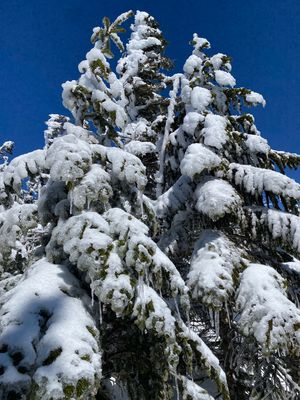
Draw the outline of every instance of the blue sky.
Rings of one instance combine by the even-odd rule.
[[[102,17],[106,15],[112,18],[129,9],[138,9],[148,11],[158,20],[166,38],[170,42],[167,54],[176,62],[177,70],[181,70],[183,64],[191,49],[188,43],[194,31],[205,37],[211,42],[213,52],[223,52],[233,57],[233,74],[237,80],[238,85],[248,87],[263,94],[267,101],[266,109],[253,109],[258,128],[274,148],[300,153],[300,115],[299,111],[300,97],[300,0],[212,0],[158,1],[110,0],[106,1],[94,0],[1,0],[0,5],[0,142],[9,139],[16,142],[15,155],[42,147],[44,123],[49,113],[66,113],[61,104],[61,83],[78,77],[77,66],[91,46],[90,39],[92,28],[101,24]],[[290,174],[300,180],[300,172]]]

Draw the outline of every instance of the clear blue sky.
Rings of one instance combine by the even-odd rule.
[[[274,148],[300,153],[300,75],[299,71],[300,59],[300,0],[294,0],[192,0],[156,0],[150,1],[118,0],[1,0],[0,5],[0,142],[9,139],[14,140],[16,144],[15,155],[42,147],[44,123],[49,113],[66,113],[61,104],[61,82],[79,77],[77,66],[91,46],[89,39],[93,27],[99,25],[104,14],[112,18],[129,9],[138,9],[147,11],[157,18],[169,44],[168,55],[173,58],[179,71],[191,50],[188,44],[194,31],[210,40],[214,52],[225,53],[233,57],[233,74],[237,80],[238,85],[248,87],[263,94],[267,101],[266,109],[253,109],[258,127]],[[300,172],[293,175],[300,181]]]

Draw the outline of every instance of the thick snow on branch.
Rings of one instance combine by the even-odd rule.
[[[300,310],[287,298],[284,279],[271,267],[259,264],[250,264],[248,268],[242,274],[239,288],[237,294],[237,306],[240,312],[240,317],[238,321],[239,327],[246,336],[253,335],[262,347],[265,352],[276,350],[286,353],[293,352],[294,350],[299,351],[300,339]]]
[[[45,166],[45,152],[42,150],[36,150],[32,152],[22,155],[13,159],[3,173],[3,180],[6,185],[12,186],[14,190],[19,191],[21,188],[22,180],[26,178],[30,175],[35,175],[43,170]]]
[[[182,396],[183,400],[188,400],[190,399],[195,400],[213,400],[215,399],[211,396],[210,396],[206,390],[202,388],[193,381],[181,375],[180,379],[183,387],[183,392]]]
[[[93,164],[91,168],[87,174],[83,178],[78,185],[76,185],[69,195],[71,204],[77,208],[77,209],[82,210],[85,208],[89,209],[91,204],[95,206],[99,203],[107,203],[112,196],[113,192],[111,185],[110,178],[109,174],[98,164]]]
[[[135,184],[139,189],[143,189],[146,185],[147,181],[145,174],[146,170],[139,158],[120,149],[114,148],[107,148],[107,157],[112,166],[112,172],[117,178],[121,180],[126,180],[130,184]]]
[[[71,274],[66,266],[52,264],[43,259],[30,267],[16,287],[9,291],[2,297],[0,346],[1,344],[0,364],[4,372],[0,377],[1,388],[0,392],[4,399],[9,392],[15,392],[20,396],[19,390],[24,393],[33,386],[35,396],[46,400],[65,398],[66,394],[88,397],[95,392],[101,372],[101,363],[97,337],[98,333],[93,320],[88,310],[90,300],[80,287],[76,278]]]
[[[250,154],[263,154],[268,155],[271,149],[269,145],[268,144],[267,140],[258,135],[250,134],[246,134],[245,146],[246,146],[249,153]]]
[[[180,328],[182,337],[188,339],[195,349],[195,356],[196,360],[199,355],[203,365],[212,377],[213,376],[219,388],[222,392],[224,396],[224,399],[229,400],[227,381],[225,373],[221,367],[218,359],[204,342],[193,330],[182,323],[178,323]]]
[[[212,99],[211,92],[207,89],[200,87],[197,86],[192,89],[190,97],[192,107],[197,111],[200,112],[204,111],[209,105],[212,101]]]
[[[130,185],[135,184],[139,190],[143,190],[147,182],[147,179],[145,175],[146,169],[140,159],[134,155],[129,153],[128,152],[118,148],[109,148],[104,146],[98,145],[92,145],[92,149],[95,156],[97,155],[104,161],[108,162],[111,168],[112,176],[118,179],[118,180],[127,182]]]
[[[212,114],[207,114],[205,118],[204,127],[201,132],[201,136],[203,137],[203,141],[205,145],[216,148],[216,149],[220,150],[227,141],[228,140],[228,136],[226,131],[226,127],[228,122],[226,117],[221,116]]]
[[[201,298],[204,303],[215,309],[220,309],[233,291],[233,274],[234,268],[240,264],[240,257],[236,248],[220,231],[204,230],[195,245],[194,251],[191,260],[190,270],[187,283],[192,292],[192,297],[196,299]]]
[[[259,229],[262,225],[266,226],[272,239],[278,239],[284,244],[295,250],[300,255],[300,217],[291,214],[276,210],[268,209],[260,207],[255,207],[253,208],[245,208],[246,212],[250,212],[251,224],[252,230],[256,236],[257,229]]]
[[[117,127],[122,128],[126,125],[127,120],[127,116],[124,110],[124,107],[118,104],[114,101],[105,92],[95,89],[97,90],[93,90],[92,97],[92,101],[99,103],[99,107],[101,106],[106,112],[110,113],[114,113],[115,117],[115,123]]]
[[[189,56],[185,63],[183,67],[183,70],[187,76],[191,77],[192,76],[196,73],[201,73],[202,69],[202,58],[203,54],[202,52],[203,48],[209,48],[210,46],[209,42],[205,39],[204,38],[200,38],[195,32],[193,35],[193,43],[194,47],[193,54]]]
[[[225,56],[227,55],[220,53],[218,53],[209,58],[210,63],[213,65],[214,70],[218,70],[222,67],[227,69],[226,70],[230,72],[231,70],[231,64],[230,64],[228,56]],[[224,62],[225,60],[225,64]]]
[[[252,105],[256,106],[256,105],[260,104],[264,107],[266,104],[266,102],[262,95],[256,92],[252,91],[250,92],[252,93],[246,94],[246,101]]]
[[[101,264],[100,263],[99,254],[97,254],[101,249],[105,251],[112,241],[109,235],[109,227],[106,221],[97,212],[85,212],[81,214],[70,218],[66,221],[60,220],[58,224],[53,230],[50,242],[48,244],[46,249],[48,258],[55,260],[62,255],[60,245],[66,254],[70,255],[70,261],[73,263],[77,263],[78,268],[84,271],[90,269],[94,274]],[[81,255],[82,257],[82,264],[81,261]],[[89,249],[87,253],[85,251]]]
[[[147,236],[148,228],[142,222],[120,209],[114,207],[101,216],[94,212],[86,212],[68,219],[67,222],[61,221],[53,231],[51,240],[47,247],[47,255],[51,260],[63,259],[62,248],[72,263],[76,264],[79,269],[87,273],[94,292],[104,303],[108,303],[120,316],[133,296],[135,282],[130,280],[130,270],[135,279],[139,276],[154,277],[158,283],[163,271],[168,274],[169,289],[174,297],[179,294],[184,305],[188,306],[187,293],[188,289],[173,263],[162,253],[153,240]]]
[[[232,213],[236,212],[238,208],[242,206],[242,200],[236,190],[232,186],[231,184],[224,180],[220,179],[213,178],[209,179],[209,178],[198,184],[194,194],[194,197],[196,202],[195,207],[198,211],[207,216],[214,221],[219,219],[223,217],[226,213]]]
[[[196,174],[200,174],[205,170],[209,171],[219,166],[222,161],[220,157],[203,145],[199,143],[195,143],[190,145],[187,149],[184,157],[181,162],[180,167],[182,174],[188,176],[192,179]]]
[[[160,336],[161,335],[168,337],[170,339],[175,340],[176,333],[175,332],[175,319],[172,315],[170,309],[166,303],[157,293],[157,292],[150,287],[142,283],[138,288],[139,294],[136,299],[133,310],[133,316],[137,317],[137,322],[140,326],[142,323],[142,329],[153,330]]]
[[[92,151],[90,146],[86,141],[79,138],[73,134],[69,134],[55,139],[52,145],[47,152],[46,157],[46,166],[50,171],[50,176],[52,180],[71,182],[83,177],[85,172],[90,166],[92,162]]]
[[[12,263],[18,251],[25,258],[27,254],[28,239],[26,243],[26,233],[37,225],[37,207],[33,204],[22,204],[14,203],[10,209],[0,212],[0,269],[5,263],[5,258],[7,261],[7,257],[11,257]]]
[[[174,122],[175,115],[174,110],[175,110],[177,93],[179,88],[180,80],[181,76],[182,75],[178,74],[173,77],[173,89],[169,92],[170,97],[169,106],[168,106],[166,123],[165,124],[164,133],[159,151],[159,170],[156,178],[158,183],[157,190],[157,194],[158,196],[162,194],[162,190],[164,186],[164,179],[165,159],[166,147],[168,143],[171,127]]]
[[[111,185],[110,175],[98,164],[93,164],[90,169],[80,182],[80,183],[76,185],[69,195],[71,204],[77,208],[77,209],[82,210],[86,208],[89,209],[90,205],[96,206],[100,203],[107,203],[112,196],[113,192]]]
[[[154,201],[154,205],[158,218],[163,218],[167,216],[175,213],[184,205],[186,201],[191,198],[193,194],[191,186],[190,178],[185,176],[181,176],[174,184],[173,186],[160,196]]]
[[[182,297],[182,300],[185,304],[187,301],[186,297],[188,289],[175,266],[163,252],[158,247],[154,241],[147,236],[148,230],[147,226],[137,219],[120,209],[115,208],[109,210],[104,216],[109,223],[111,235],[116,236],[121,244],[119,251],[125,251],[125,259],[127,266],[133,266],[139,274],[153,276],[159,276],[164,270],[168,275],[168,281],[172,295],[175,297],[178,295]],[[122,245],[122,241],[127,241],[126,246]]]
[[[236,81],[234,77],[228,72],[221,70],[215,70],[215,79],[217,83],[221,86],[228,86],[233,87],[236,85]]]
[[[153,143],[149,142],[144,142],[131,140],[129,143],[124,146],[124,150],[125,150],[130,153],[137,156],[144,156],[148,154],[151,154],[156,152],[156,147]]]
[[[260,194],[265,191],[291,198],[300,199],[300,185],[290,178],[276,171],[254,167],[250,165],[244,165],[232,163],[227,174],[229,179],[231,179],[234,183],[253,195],[257,193]]]
[[[183,121],[182,129],[187,133],[191,135],[193,135],[199,123],[204,121],[204,119],[203,115],[202,115],[197,112],[191,111],[186,114]]]

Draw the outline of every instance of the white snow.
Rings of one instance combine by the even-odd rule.
[[[112,167],[112,173],[121,180],[126,180],[130,184],[135,184],[139,189],[143,189],[146,185],[147,179],[145,175],[146,169],[142,163],[139,158],[120,149],[116,148],[107,148],[107,160],[111,163]]]
[[[187,283],[192,293],[194,299],[200,299],[211,308],[215,310],[220,310],[228,298],[233,291],[233,269],[238,266],[240,262],[240,257],[238,252],[233,243],[224,236],[220,231],[208,230],[204,230],[201,234],[195,245],[193,254],[191,260],[190,270]]]
[[[180,74],[178,74],[173,77],[173,87],[169,94],[170,96],[170,100],[167,111],[167,117],[164,130],[164,133],[158,155],[159,169],[157,173],[156,179],[158,184],[157,187],[157,196],[161,195],[164,185],[164,180],[165,158],[166,147],[168,143],[171,127],[174,121],[175,116],[174,112],[176,104],[176,98],[179,87],[180,81]]]
[[[67,266],[51,264],[43,258],[29,268],[16,287],[7,292],[2,298],[0,343],[2,347],[7,345],[7,351],[0,353],[0,363],[4,368],[4,372],[0,378],[1,384],[17,387],[22,382],[29,384],[32,379],[38,386],[37,391],[40,397],[46,400],[55,399],[61,399],[64,395],[63,388],[70,384],[75,385],[81,379],[86,379],[89,384],[86,395],[93,392],[94,385],[101,374],[101,363],[95,324],[89,313],[87,305],[90,300],[81,289],[77,280],[68,270]],[[14,362],[12,357],[15,352],[20,353],[20,361]],[[24,367],[24,373],[17,372],[20,367]]]
[[[235,182],[235,184],[241,187],[249,193],[253,194],[258,193],[260,194],[264,191],[270,192],[275,194],[289,197],[300,200],[300,185],[290,178],[278,172],[267,169],[258,168],[250,165],[243,165],[235,163],[232,163],[227,174],[230,179]]]
[[[86,58],[87,60],[90,64],[94,62],[95,61],[99,60],[107,67],[109,67],[109,65],[106,60],[106,59],[101,50],[95,47],[94,47],[86,54]]]
[[[110,180],[110,176],[101,166],[97,164],[93,164],[91,168],[79,183],[69,193],[70,202],[74,205],[77,209],[82,210],[85,208],[89,208],[91,203],[96,207],[98,202],[107,203],[109,199],[113,194]]]
[[[271,149],[269,145],[268,144],[267,140],[258,135],[247,134],[247,137],[245,141],[245,144],[248,150],[249,154],[263,154],[268,155]]]
[[[45,165],[50,171],[50,176],[53,180],[69,182],[73,182],[84,176],[84,171],[91,165],[92,159],[92,151],[90,145],[84,140],[80,139],[73,134],[69,134],[55,139],[46,154],[46,160]]]
[[[226,131],[226,127],[228,122],[226,117],[221,116],[213,114],[207,114],[205,118],[204,127],[201,132],[203,139],[204,144],[208,146],[213,147],[219,150],[222,149],[223,145],[227,142],[228,136]]]
[[[202,60],[199,56],[193,55],[192,55],[188,57],[188,58],[185,62],[183,69],[186,74],[191,75],[196,71],[199,72],[201,72],[202,68]]]
[[[236,212],[238,208],[242,206],[242,201],[237,191],[233,188],[231,184],[224,180],[212,178],[213,179],[207,179],[200,183],[197,187],[195,191],[194,196],[196,202],[195,209],[207,216],[214,221],[215,221],[221,218],[226,214]]]
[[[184,131],[191,135],[193,135],[199,123],[204,121],[204,119],[203,115],[202,115],[197,112],[188,112],[185,116],[184,118],[182,127]]]
[[[227,392],[227,382],[225,373],[221,367],[218,359],[200,337],[190,328],[181,322],[178,323],[182,332],[180,335],[185,338],[195,343],[197,352],[199,352],[202,362],[205,368],[211,373],[219,379],[220,386],[222,386],[223,391]],[[195,355],[195,356],[197,360],[197,355]]]
[[[283,240],[283,242],[290,244],[297,252],[300,252],[300,217],[290,214],[275,210],[268,209],[264,211],[261,216],[260,221],[265,224],[266,224],[273,239],[277,239],[279,238]]]
[[[204,48],[210,48],[210,44],[207,39],[203,38],[200,38],[197,33],[194,33],[193,36],[193,44],[195,49],[192,53],[198,55],[201,49],[202,50]]]
[[[200,87],[197,86],[192,89],[191,96],[191,104],[193,108],[199,112],[201,112],[205,110],[208,105],[212,102],[212,98],[210,90]]]
[[[163,218],[169,215],[176,213],[185,203],[187,201],[192,197],[192,189],[190,183],[190,179],[185,176],[181,176],[174,184],[173,186],[155,200],[154,205],[156,212],[157,218]]]
[[[280,350],[287,353],[294,349],[299,348],[300,340],[300,330],[296,328],[300,323],[300,310],[287,298],[284,280],[277,271],[269,266],[258,264],[250,264],[246,270],[242,274],[239,288],[237,292],[237,304],[240,314],[238,323],[241,330],[246,336],[253,335],[260,344],[263,350],[267,353],[271,350]]]
[[[131,140],[129,143],[124,146],[124,150],[125,150],[130,153],[137,156],[144,156],[148,154],[155,153],[156,151],[156,145],[150,142],[144,142]]]
[[[224,62],[223,60],[226,55],[221,53],[216,53],[218,54],[213,55],[209,60],[215,70],[218,70],[223,66]],[[230,64],[226,63],[226,67],[228,67],[228,65],[230,69]]]
[[[116,252],[111,252],[107,260],[107,266],[105,278],[96,280],[92,282],[91,287],[95,294],[102,303],[106,304],[110,304],[112,309],[116,314],[119,317],[123,315],[124,311],[134,296],[134,289],[130,281],[130,277],[123,268],[122,261]]]
[[[14,190],[19,191],[21,188],[22,180],[28,177],[29,174],[35,175],[43,170],[45,163],[45,154],[43,150],[35,150],[35,151],[19,156],[13,159],[4,171],[3,174],[3,180],[6,185],[12,186]]]
[[[151,128],[151,126],[149,126],[149,122],[145,119],[143,118],[139,118],[137,122],[133,122],[126,125],[126,126],[121,134],[126,140],[130,139],[130,143],[132,141],[141,141],[145,139],[145,137],[148,138],[154,138],[156,134]]]
[[[75,119],[76,119],[77,110],[76,105],[75,99],[73,93],[73,92],[77,85],[77,81],[73,80],[71,81],[67,81],[61,85],[63,89],[62,94],[63,106],[71,112]]]
[[[221,70],[215,70],[215,79],[217,83],[221,86],[228,86],[233,87],[236,85],[236,81],[234,77],[228,72]]]
[[[123,105],[120,105],[104,92],[101,90],[95,89],[92,93],[92,101],[93,101],[97,102],[99,106],[103,108],[106,111],[110,113],[115,113],[115,123],[118,128],[124,128],[127,122],[127,115],[124,109]]]
[[[175,318],[173,317],[169,308],[165,301],[150,287],[142,283],[142,287],[140,289],[140,295],[137,297],[134,305],[133,314],[137,319],[138,323],[145,324],[145,328],[148,330],[153,330],[159,335],[166,335],[170,338],[175,338]]]
[[[18,251],[25,258],[30,245],[30,241],[26,239],[26,233],[37,225],[37,208],[35,204],[21,204],[15,203],[8,209],[0,212],[0,273],[5,264],[5,260],[9,257],[13,263],[14,261],[14,256]]]
[[[180,376],[184,390],[183,391],[183,400],[193,399],[194,400],[214,400],[214,398],[208,394],[208,392],[193,381],[183,376]]]
[[[203,145],[199,143],[193,143],[188,147],[186,151],[183,159],[180,165],[181,173],[192,178],[197,174],[201,174],[205,170],[209,171],[217,167],[221,164],[221,158]]]
[[[266,104],[266,102],[262,95],[256,92],[252,91],[251,92],[250,94],[246,94],[246,101],[254,105],[261,104],[263,106],[267,105]]]
[[[99,156],[103,163],[105,159],[110,163],[111,169],[112,177],[116,178],[122,181],[126,181],[129,185],[133,184],[136,185],[138,189],[143,190],[147,182],[147,179],[145,175],[146,169],[140,159],[134,155],[127,152],[121,149],[114,147],[107,147],[99,145],[92,145],[92,150],[95,156]]]

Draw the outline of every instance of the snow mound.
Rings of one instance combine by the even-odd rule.
[[[201,298],[203,302],[213,309],[220,309],[226,301],[228,297],[233,291],[233,271],[240,263],[240,257],[237,250],[231,242],[219,231],[208,230],[204,230],[195,245],[194,251],[191,260],[190,270],[187,283],[192,292],[192,297],[196,299]]]
[[[216,148],[216,149],[220,150],[228,140],[228,136],[226,130],[227,122],[227,118],[222,116],[212,114],[208,114],[205,118],[204,127],[201,132],[201,136],[203,137],[203,141],[205,145]]]
[[[194,194],[194,197],[196,202],[195,206],[196,210],[202,213],[207,216],[214,221],[215,221],[223,217],[225,214],[234,212],[242,205],[242,201],[236,190],[232,186],[231,184],[224,180],[211,178],[213,179],[207,179],[199,184],[198,184]]]
[[[76,278],[71,274],[66,266],[51,264],[45,259],[41,259],[30,267],[15,288],[11,289],[2,297],[0,345],[2,350],[0,354],[0,364],[5,372],[0,376],[1,390],[1,397],[7,395],[6,390],[12,391],[18,388],[25,394],[29,386],[35,383],[35,395],[46,400],[64,398],[66,390],[75,394],[79,391],[88,398],[94,392],[101,374],[101,362],[95,324],[88,310],[90,300],[80,287]]]
[[[188,176],[193,179],[196,174],[201,174],[205,170],[209,171],[217,167],[221,164],[221,158],[203,145],[199,143],[192,143],[187,149],[183,159],[181,162],[180,167],[182,174]]]
[[[246,270],[242,273],[236,301],[240,313],[240,317],[238,323],[239,327],[246,336],[253,335],[262,347],[263,351],[267,352],[279,350],[287,354],[295,350],[299,352],[300,338],[300,310],[287,298],[284,279],[272,268],[268,266],[259,264],[250,264]]]
[[[215,79],[217,83],[221,86],[228,86],[233,87],[236,85],[236,81],[234,77],[228,72],[221,70],[215,70]]]
[[[250,165],[243,165],[235,163],[231,163],[228,174],[229,179],[233,180],[235,184],[241,187],[249,193],[253,195],[257,193],[270,192],[274,194],[293,198],[299,200],[300,198],[300,185],[290,178],[276,171],[254,167]]]

